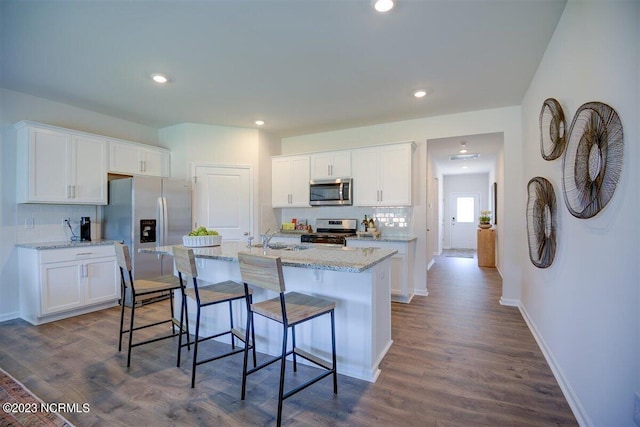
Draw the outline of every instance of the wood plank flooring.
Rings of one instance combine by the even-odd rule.
[[[323,380],[284,402],[283,424],[302,426],[367,426],[376,425],[445,427],[454,426],[576,426],[576,421],[551,372],[518,310],[500,305],[501,280],[495,269],[477,267],[477,260],[439,256],[428,274],[429,297],[414,297],[411,304],[392,303],[392,336],[395,342],[381,364],[382,373],[375,384],[340,376],[338,395],[333,396],[331,379]],[[190,389],[191,357],[184,349],[182,367],[175,367],[177,341],[166,340],[133,349],[131,368],[126,369],[126,351],[117,353],[119,309],[115,308],[35,327],[21,320],[0,323],[0,366],[26,385],[45,402],[90,403],[89,413],[64,413],[65,417],[78,426],[226,426],[275,425],[279,368],[275,365],[249,377],[247,399],[240,401],[242,354],[197,367],[196,389]],[[311,368],[303,367],[286,385],[291,386],[311,372]],[[166,307],[165,302],[152,305],[149,316],[154,319]],[[206,351],[214,352],[225,344],[206,342]]]

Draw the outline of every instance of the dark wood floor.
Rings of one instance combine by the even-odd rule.
[[[476,260],[441,256],[428,273],[429,297],[415,297],[410,305],[392,303],[393,346],[381,364],[382,373],[375,385],[340,375],[338,396],[333,395],[329,378],[285,401],[283,413],[284,425],[331,425],[366,426],[375,425],[424,426],[573,426],[577,423],[535,341],[517,309],[500,305],[501,280],[495,269],[478,269]],[[241,354],[198,367],[196,389],[190,389],[190,357],[184,352],[182,368],[175,368],[175,343],[163,341],[134,349],[131,368],[126,369],[126,353],[117,353],[118,308],[35,327],[19,319],[0,323],[0,366],[26,385],[45,402],[90,403],[90,412],[64,415],[78,426],[201,426],[274,425],[277,402],[278,367],[274,366],[250,377],[246,401],[240,401]],[[151,315],[156,316],[164,303],[154,304]],[[215,351],[221,344],[211,343],[209,351]],[[303,377],[310,368],[303,368],[298,376]]]

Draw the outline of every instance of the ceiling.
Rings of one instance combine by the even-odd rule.
[[[565,6],[566,0],[399,0],[397,7],[386,15],[373,11],[369,0],[221,0],[107,1],[34,0],[30,1],[1,0],[1,40],[0,83],[2,87],[158,128],[186,122],[252,128],[256,119],[265,120],[264,130],[281,137],[520,104]],[[151,73],[166,73],[171,81],[162,87],[150,81]],[[413,98],[412,93],[421,87],[431,92],[422,99]]]
[[[498,157],[503,145],[503,133],[489,133],[487,134],[482,134],[433,139],[429,139],[427,144],[429,156],[437,167],[439,172],[443,175],[480,174],[495,172],[497,167]],[[468,152],[464,154],[479,154],[478,159],[468,160],[450,160],[451,155],[460,155],[461,143],[465,144]]]

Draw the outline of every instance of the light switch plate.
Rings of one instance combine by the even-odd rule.
[[[30,218],[25,218],[25,229],[33,229],[34,227],[34,222],[35,222],[33,217],[28,217]]]

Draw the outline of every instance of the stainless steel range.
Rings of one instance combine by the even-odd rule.
[[[357,231],[358,221],[357,219],[316,219],[316,233],[302,234],[301,239],[301,243],[309,243],[341,245],[346,245],[346,237],[355,236]]]

